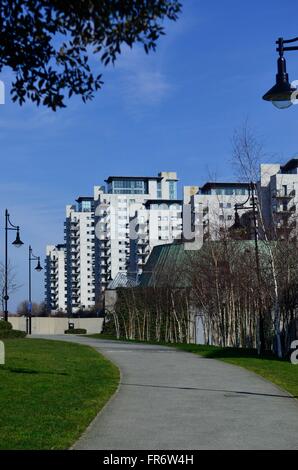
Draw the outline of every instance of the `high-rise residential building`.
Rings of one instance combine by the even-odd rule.
[[[94,202],[93,197],[79,197],[76,201],[77,205],[68,205],[66,209],[65,234],[67,277],[67,308],[69,312],[74,312],[78,310],[90,310],[96,307],[95,263],[95,245],[94,222]]]
[[[173,172],[163,172],[154,177],[129,177],[111,176],[106,180],[107,186],[95,186],[94,191],[94,196],[79,197],[74,205],[67,205],[66,210],[66,219],[64,225],[64,233],[65,243],[63,251],[65,262],[65,268],[55,280],[55,285],[64,286],[64,303],[56,302],[52,304],[52,310],[59,309],[74,313],[79,310],[92,310],[102,306],[102,295],[107,286],[119,274],[123,276],[131,275],[135,277],[142,272],[142,267],[154,246],[171,242],[180,237],[182,230],[182,201],[177,199],[177,175]],[[142,239],[140,228],[146,220],[146,233]],[[57,256],[55,247],[51,247],[53,256]]]
[[[146,201],[142,208],[138,209],[131,220],[130,255],[130,260],[128,272],[129,276],[136,280],[142,272],[152,250],[156,246],[172,243],[182,239],[182,225],[183,201],[176,199],[151,199]]]
[[[230,228],[235,223],[235,205],[244,203],[248,200],[249,192],[249,184],[238,182],[208,182],[201,187],[195,186],[189,186],[184,188],[184,207],[185,213],[183,223],[185,225],[190,225],[193,238],[201,245],[206,239],[216,240],[220,238],[222,232]],[[184,234],[188,231],[184,227]]]
[[[45,271],[45,298],[47,307],[49,311],[61,311],[66,312],[67,308],[67,290],[66,267],[66,245],[61,244],[59,245],[48,245],[46,248]]]
[[[173,232],[170,239],[162,235],[155,237],[150,235],[150,231],[153,226],[149,221],[147,227],[146,239],[142,247],[137,250],[135,241],[139,238],[139,226],[144,223],[142,218],[147,214],[151,202],[165,204],[177,202],[177,176],[175,172],[161,172],[155,177],[145,177],[111,176],[106,180],[107,188],[100,186],[94,188],[96,234],[99,244],[96,248],[96,271],[101,292],[103,292],[111,280],[115,279],[118,273],[136,275],[141,269],[154,244],[167,243],[172,240]]]
[[[259,196],[265,225],[269,234],[273,238],[276,236],[297,236],[297,219],[298,197],[298,158],[293,158],[285,164],[261,164],[261,178],[259,186]]]
[[[94,196],[79,197],[74,205],[66,206],[65,237],[65,245],[47,246],[46,273],[46,292],[47,306],[53,310],[63,310],[73,314],[79,309],[88,310],[101,308],[103,293],[110,282],[120,277],[123,284],[125,278],[135,282],[143,271],[146,262],[154,246],[172,243],[182,238],[186,241],[198,240],[198,244],[189,243],[191,249],[197,249],[206,240],[218,240],[223,232],[235,223],[235,205],[245,204],[247,208],[239,213],[249,218],[251,211],[250,184],[238,182],[208,182],[202,186],[189,186],[184,188],[184,201],[178,199],[176,172],[162,172],[155,176],[110,176],[106,181],[106,186],[94,186]],[[278,229],[293,219],[298,201],[298,159],[293,159],[284,165],[262,165],[258,196],[265,222],[268,226],[275,225]]]

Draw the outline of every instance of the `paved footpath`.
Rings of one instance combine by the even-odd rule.
[[[298,401],[265,380],[243,369],[218,361],[204,358],[188,353],[160,346],[91,339],[92,338],[61,336],[46,337],[56,339],[90,345],[118,365],[121,371],[121,382],[118,392],[95,419],[76,444],[75,449],[133,450],[204,449],[298,449]]]

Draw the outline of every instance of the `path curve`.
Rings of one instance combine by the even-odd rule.
[[[192,354],[161,346],[103,340],[98,340],[90,338],[56,335],[43,338],[67,341],[90,345],[119,366],[122,375],[119,390],[93,422],[75,445],[75,450],[149,450],[190,449],[194,450],[211,449],[298,449],[298,401],[257,375],[238,367]]]

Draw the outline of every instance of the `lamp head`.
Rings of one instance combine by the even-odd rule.
[[[24,243],[21,241],[19,232],[19,228],[17,228],[16,238],[14,242],[12,243],[16,248],[20,248]]]
[[[278,72],[276,76],[276,83],[263,97],[264,100],[269,101],[278,109],[286,109],[293,105],[293,101],[294,101],[296,97],[293,98],[293,93],[298,90],[292,86],[289,81],[289,77],[286,71],[286,61],[283,56],[278,58]]]
[[[40,258],[38,258],[38,263],[36,267],[35,266],[35,270],[38,272],[41,272],[43,269],[40,263]]]

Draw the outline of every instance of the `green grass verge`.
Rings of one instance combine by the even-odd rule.
[[[5,340],[6,358],[6,365],[0,365],[0,449],[12,450],[31,449],[35,450],[52,449],[67,449],[74,443],[116,390],[119,382],[119,371],[114,365],[90,347],[66,342],[34,339]]]
[[[169,346],[188,352],[197,354],[204,357],[220,360],[227,363],[242,367],[259,375],[277,385],[291,394],[298,399],[298,365],[294,365],[287,361],[279,360],[273,357],[269,357],[259,358],[256,354],[256,350],[251,350],[232,348],[224,348],[211,346],[188,344],[177,344],[157,343]],[[98,334],[89,336],[100,339],[111,339],[115,340],[116,338],[108,335]],[[153,342],[151,344],[157,344]]]

